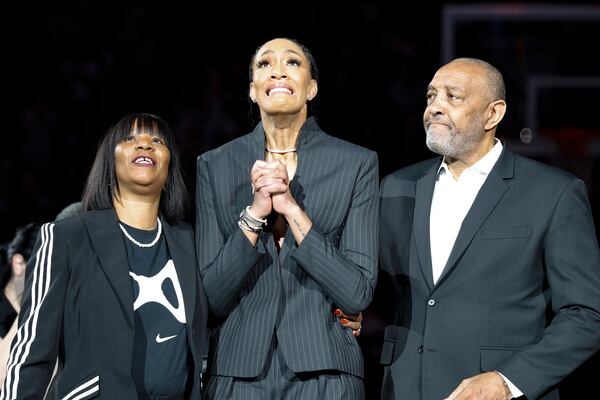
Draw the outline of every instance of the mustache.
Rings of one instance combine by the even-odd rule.
[[[433,117],[428,119],[426,119],[424,124],[426,128],[433,124],[441,124],[445,125],[449,127],[452,127],[453,125],[450,121],[444,118],[440,117]]]

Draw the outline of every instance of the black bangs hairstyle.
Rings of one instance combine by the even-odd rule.
[[[5,243],[0,243],[0,270],[5,266],[8,264],[7,247],[8,249],[9,242],[3,242]]]
[[[10,242],[5,242],[0,244],[0,289],[4,289],[12,273],[12,269],[8,261],[7,250]]]
[[[298,41],[299,40],[283,37],[281,38],[276,38],[269,40],[281,39],[290,41],[298,46],[302,51],[307,59],[309,63],[309,71],[311,78],[318,82],[319,82],[319,73],[317,65],[314,57],[312,53],[308,48]],[[258,52],[261,48],[267,41],[256,48],[251,58],[249,68],[249,82],[253,82],[253,67],[255,63]],[[316,111],[314,107],[314,99],[309,102],[309,110],[311,115],[315,115]],[[253,104],[249,99],[251,105]]]
[[[36,223],[32,222],[21,227],[17,228],[14,239],[8,244],[7,253],[7,258],[9,263],[11,262],[12,258],[15,254],[21,254],[26,261],[29,259],[36,243],[38,236],[40,226]]]
[[[2,258],[2,272],[0,276],[0,283],[2,290],[10,279],[12,275],[12,257],[16,254],[21,254],[26,262],[30,259],[39,235],[40,225],[36,223],[32,222],[18,228],[17,228],[14,238],[10,242],[3,244],[4,248]]]
[[[88,177],[82,198],[82,210],[86,211],[113,208],[113,198],[119,191],[115,167],[115,150],[117,145],[127,137],[136,132],[145,132],[159,136],[163,139],[170,152],[170,160],[167,180],[160,201],[159,210],[162,215],[169,223],[174,224],[186,220],[188,211],[189,197],[183,178],[179,154],[175,142],[174,134],[166,122],[156,115],[145,113],[136,113],[125,116],[108,130],[101,141],[97,151],[95,159]]]

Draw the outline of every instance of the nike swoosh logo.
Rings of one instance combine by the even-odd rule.
[[[157,343],[161,343],[167,341],[176,337],[177,335],[170,336],[164,337],[160,337],[160,332],[158,335],[157,333],[156,339],[155,339]]]

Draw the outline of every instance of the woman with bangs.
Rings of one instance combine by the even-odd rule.
[[[20,310],[26,275],[26,262],[30,257],[37,239],[39,228],[39,224],[32,222],[21,227],[17,228],[14,238],[6,244],[5,255],[8,260],[4,261],[4,253],[1,257],[0,264],[1,271],[0,278],[1,288],[4,290],[0,294],[0,381],[3,381],[6,373],[6,363],[8,356],[11,342],[16,333],[17,317]]]
[[[378,186],[377,158],[374,152],[326,134],[308,114],[309,105],[318,93],[318,72],[310,50],[294,40],[278,38],[260,45],[251,60],[249,98],[259,107],[261,120],[253,132],[199,156],[197,170],[196,223],[197,255],[210,309],[216,318],[212,327],[206,395],[210,399],[364,399],[362,354],[355,337],[361,328],[358,314],[371,302],[377,274]]]
[[[126,116],[114,125],[103,138],[87,181],[82,201],[84,213],[42,226],[34,254],[27,267],[33,270],[26,286],[16,337],[12,344],[7,373],[0,399],[43,399],[58,359],[63,369],[56,378],[54,398],[68,400],[99,399],[147,399],[176,400],[201,398],[201,378],[207,308],[195,261],[192,230],[183,221],[186,215],[187,193],[182,177],[173,134],[167,124],[155,115],[139,113]]]

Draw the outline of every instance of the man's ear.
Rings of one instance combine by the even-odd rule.
[[[486,123],[484,129],[488,131],[496,128],[503,118],[505,114],[506,110],[506,102],[503,100],[496,100],[488,105],[486,112]]]

